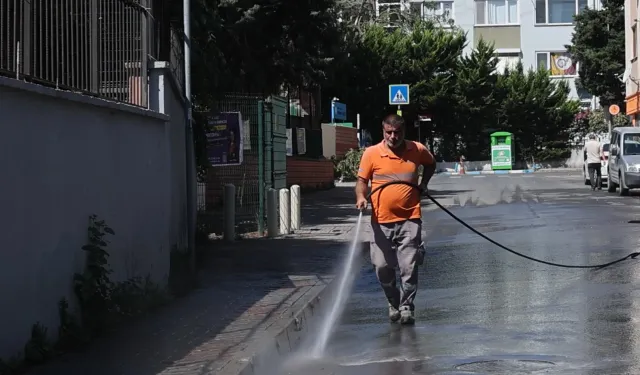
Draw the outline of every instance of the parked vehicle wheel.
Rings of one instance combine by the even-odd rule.
[[[627,196],[629,193],[629,189],[625,187],[625,185],[621,174],[619,171],[619,184],[620,182],[619,191],[619,195],[622,196]]]
[[[612,180],[611,182],[611,178],[608,178],[607,185],[607,191],[610,193],[615,193],[616,191],[617,186],[616,185]],[[611,176],[610,171],[609,171],[608,175]]]

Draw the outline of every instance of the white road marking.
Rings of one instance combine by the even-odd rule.
[[[472,177],[477,178],[484,178],[488,176],[483,175],[475,175]]]

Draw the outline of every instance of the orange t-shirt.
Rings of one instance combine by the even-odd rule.
[[[358,177],[371,182],[371,190],[384,183],[393,180],[401,180],[418,184],[418,166],[436,163],[434,157],[424,145],[413,141],[406,141],[406,147],[402,155],[397,156],[382,142],[365,150],[361,159],[358,173]],[[420,199],[419,191],[407,185],[398,184],[388,186],[374,193],[371,198],[372,206],[372,221],[380,223],[391,223],[411,219],[421,218]]]

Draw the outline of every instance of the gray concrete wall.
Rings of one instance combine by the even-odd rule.
[[[32,324],[39,322],[47,326],[51,335],[55,335],[59,324],[57,302],[65,296],[75,307],[72,285],[73,274],[82,270],[85,258],[81,248],[87,241],[88,216],[94,213],[104,220],[117,232],[108,248],[114,280],[150,275],[157,283],[165,283],[169,272],[169,255],[172,246],[182,246],[185,240],[184,224],[186,215],[184,145],[184,122],[181,115],[171,117],[155,112],[0,77],[0,155],[0,163],[4,181],[0,186],[0,222],[2,226],[0,233],[0,298],[4,307],[0,315],[0,358],[7,358],[20,352],[28,338]],[[163,103],[167,113],[181,113],[179,97],[173,91],[161,90],[149,95],[164,95],[157,100]]]

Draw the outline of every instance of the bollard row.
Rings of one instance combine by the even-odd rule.
[[[267,231],[269,237],[289,234],[301,228],[301,197],[299,185],[293,185],[290,190],[285,188],[278,190],[271,188],[267,190],[266,201]],[[223,198],[224,206],[224,239],[229,242],[235,241],[235,186],[227,183],[224,187],[224,194]]]
[[[284,235],[289,234],[296,230],[299,230],[301,226],[301,197],[299,185],[293,185],[290,190],[283,188],[278,191],[274,189],[269,189],[267,193],[267,229],[269,237],[274,237],[278,235]]]

